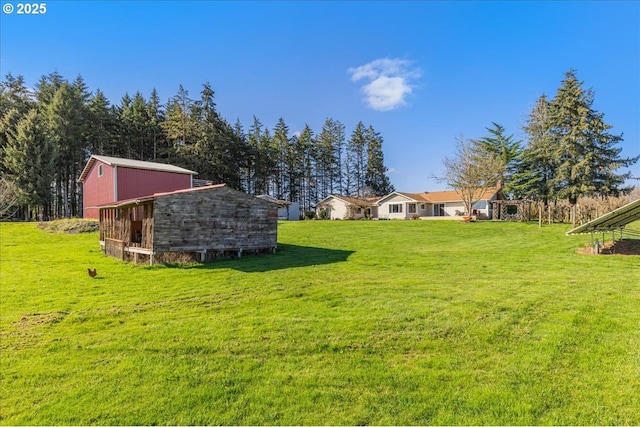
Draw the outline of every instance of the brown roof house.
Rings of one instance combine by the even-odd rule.
[[[491,201],[502,198],[502,191],[498,186],[474,195],[475,202],[470,213],[466,212],[464,203],[460,194],[456,190],[432,192],[413,193],[393,192],[379,199],[378,204],[378,219],[409,219],[413,218],[428,219],[460,219],[464,216],[473,215],[480,219],[491,219],[493,215]]]
[[[99,207],[101,249],[108,255],[124,260],[153,263],[158,260],[169,260],[176,255],[187,256],[197,261],[210,261],[220,257],[241,256],[248,253],[275,252],[277,241],[277,205],[231,188],[223,184],[218,184],[154,194],[120,201]]]

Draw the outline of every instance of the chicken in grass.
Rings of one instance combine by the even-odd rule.
[[[95,278],[97,274],[97,272],[95,268],[92,270],[88,268],[88,273],[90,277]]]

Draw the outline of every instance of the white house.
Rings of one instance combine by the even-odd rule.
[[[258,198],[269,201],[278,205],[278,220],[300,220],[300,208],[298,202],[291,202],[277,199],[269,195],[259,195]]]
[[[393,192],[378,201],[378,219],[404,219],[438,217],[459,217],[465,215],[474,215],[481,219],[491,219],[493,215],[492,208],[490,201],[501,199],[502,193],[499,187],[494,187],[483,192],[479,192],[473,196],[477,201],[472,207],[472,212],[468,213],[460,194],[456,190],[434,192],[412,193]]]
[[[431,201],[426,197],[426,193],[404,193],[395,191],[381,198],[378,202],[378,219],[409,219],[421,217],[433,216],[433,207]]]
[[[338,195],[331,195],[319,201],[316,205],[316,215],[318,218],[322,217],[322,211],[326,209],[327,218],[332,219],[348,219],[377,218],[378,213],[377,198],[357,198]]]

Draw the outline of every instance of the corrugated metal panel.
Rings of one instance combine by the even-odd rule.
[[[566,235],[608,231],[621,228],[639,219],[640,219],[640,199],[639,199],[617,209],[578,227],[566,232]]]
[[[86,175],[83,185],[83,195],[84,217],[98,219],[99,217],[99,210],[94,207],[115,201],[114,194],[114,170],[111,166],[107,165],[102,162],[96,161]],[[100,168],[102,168],[102,175],[100,175]]]
[[[191,187],[191,175],[176,173],[171,173],[151,170],[133,169],[120,166],[117,171],[117,196],[118,200],[123,200],[150,195],[160,192],[169,192],[189,188]]]
[[[186,169],[176,166],[168,164],[136,160],[112,157],[104,156],[92,155],[88,161],[79,178],[80,182],[84,182],[95,161],[99,161],[113,167],[121,166],[124,167],[135,168],[149,170],[154,170],[195,175],[197,175],[197,172]]]

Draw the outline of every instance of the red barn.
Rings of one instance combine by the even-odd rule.
[[[155,193],[176,191],[193,187],[193,176],[198,173],[172,165],[104,156],[92,155],[80,176],[79,181],[83,183],[83,205],[85,218],[99,218],[99,206],[129,199],[151,195]]]

